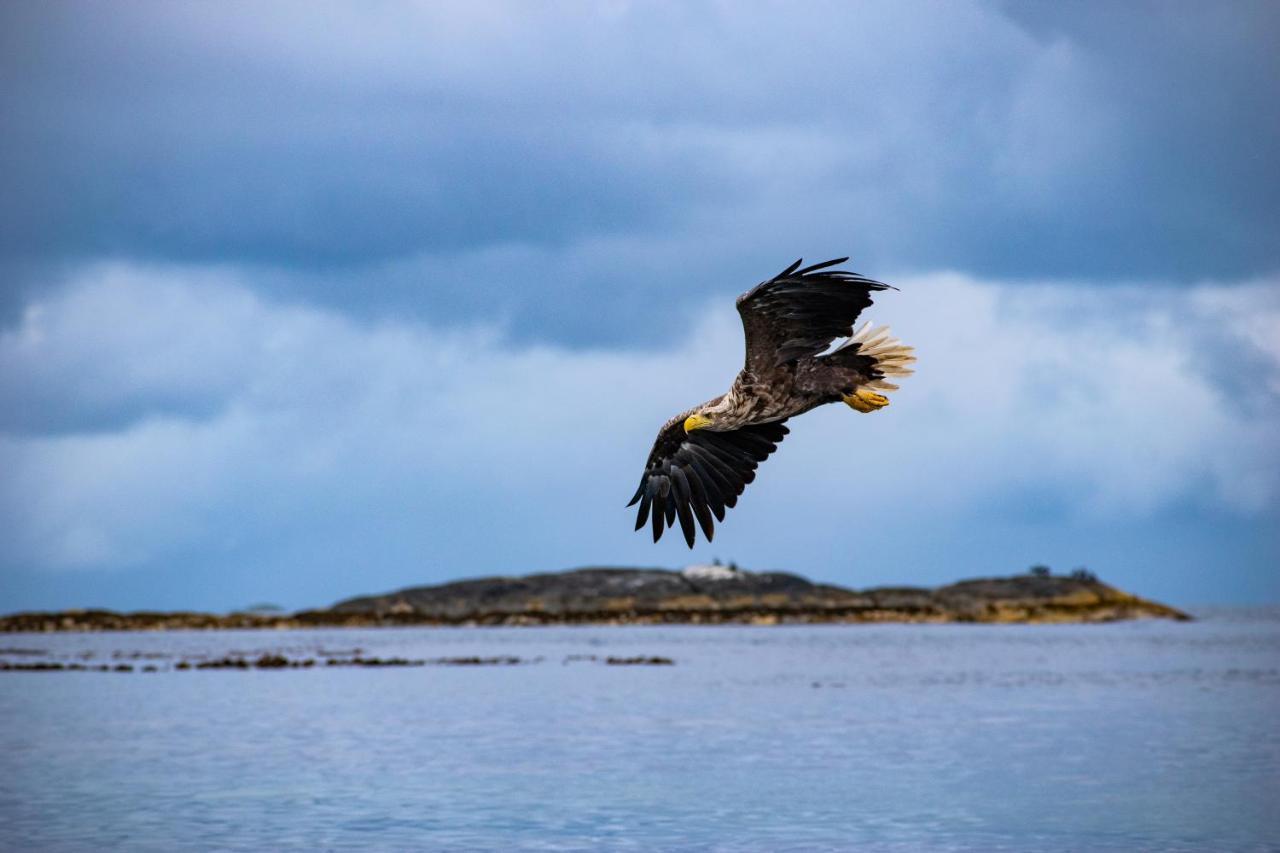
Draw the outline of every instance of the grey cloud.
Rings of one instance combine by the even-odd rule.
[[[42,287],[41,264],[106,256],[190,263],[236,263],[277,271],[259,278],[282,293],[367,312],[413,310],[426,317],[512,317],[524,334],[584,343],[601,334],[635,339],[721,287],[724,264],[743,287],[798,254],[852,254],[871,272],[953,268],[986,275],[1098,280],[1236,278],[1280,267],[1277,167],[1268,152],[1280,148],[1274,51],[1275,14],[1267,4],[1165,4],[1084,15],[1049,6],[944,4],[615,5],[587,17],[576,6],[438,4],[403,6],[6,4],[0,92],[7,121],[0,166],[11,180],[0,206],[0,265],[36,273],[9,276],[8,316]],[[518,286],[493,286],[484,259],[523,259]],[[610,267],[616,248],[643,260],[636,269]],[[611,282],[616,302],[582,301]],[[483,275],[472,283],[462,266],[478,259]],[[452,282],[432,278],[437,270],[458,271]]]
[[[36,300],[27,306],[19,323],[0,334],[0,431],[16,434],[50,434],[112,432],[129,427],[142,417],[212,417],[222,410],[232,390],[245,385],[263,353],[245,348],[246,341],[259,348],[268,337],[257,324],[256,300],[246,292],[227,289],[227,278],[216,273],[184,271],[180,285],[171,271],[142,272],[117,265],[102,265],[78,272],[60,298]]]

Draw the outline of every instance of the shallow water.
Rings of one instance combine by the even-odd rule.
[[[887,626],[414,629],[0,636],[0,660],[134,664],[134,672],[0,672],[0,849],[500,849],[1257,850],[1280,848],[1280,609],[1210,611],[1195,623],[1143,622],[1093,626]],[[419,658],[517,656],[526,662],[510,666],[326,667],[322,660],[333,655]],[[172,670],[178,660],[266,654],[319,658],[321,666],[287,670]],[[675,666],[608,666],[598,659],[608,656],[669,656]]]

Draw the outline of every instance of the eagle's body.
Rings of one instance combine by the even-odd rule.
[[[884,378],[913,372],[906,366],[915,360],[911,348],[888,336],[888,329],[871,329],[867,323],[855,333],[852,325],[861,311],[871,303],[871,293],[889,286],[852,273],[829,269],[844,258],[798,270],[800,261],[737,299],[746,339],[746,362],[727,392],[668,420],[660,430],[632,504],[639,502],[637,530],[651,517],[655,543],[678,518],[686,541],[691,548],[695,539],[695,519],[710,542],[714,533],[713,514],[719,521],[754,477],[754,471],[788,432],[784,421],[821,405],[842,401],[862,412],[876,411],[889,403],[879,392],[898,389]],[[850,339],[832,351],[828,349],[836,338]]]

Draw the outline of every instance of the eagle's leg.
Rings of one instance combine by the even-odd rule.
[[[843,401],[852,408],[863,413],[868,413],[876,411],[888,405],[890,400],[881,394],[865,389],[860,389],[851,394],[842,396]]]

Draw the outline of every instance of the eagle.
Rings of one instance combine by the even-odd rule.
[[[736,299],[745,334],[745,363],[727,392],[671,418],[661,427],[630,505],[639,504],[635,530],[640,530],[651,519],[654,543],[679,520],[684,539],[691,549],[696,539],[695,520],[709,542],[713,539],[715,521],[723,521],[726,509],[734,507],[745,486],[754,480],[757,465],[769,457],[788,433],[787,420],[825,404],[842,402],[865,414],[889,405],[885,393],[899,389],[887,379],[912,374],[913,349],[890,336],[888,327],[874,327],[867,321],[856,332],[853,327],[860,313],[872,303],[872,293],[897,288],[852,272],[832,268],[849,260],[840,258],[801,268],[801,259]]]

